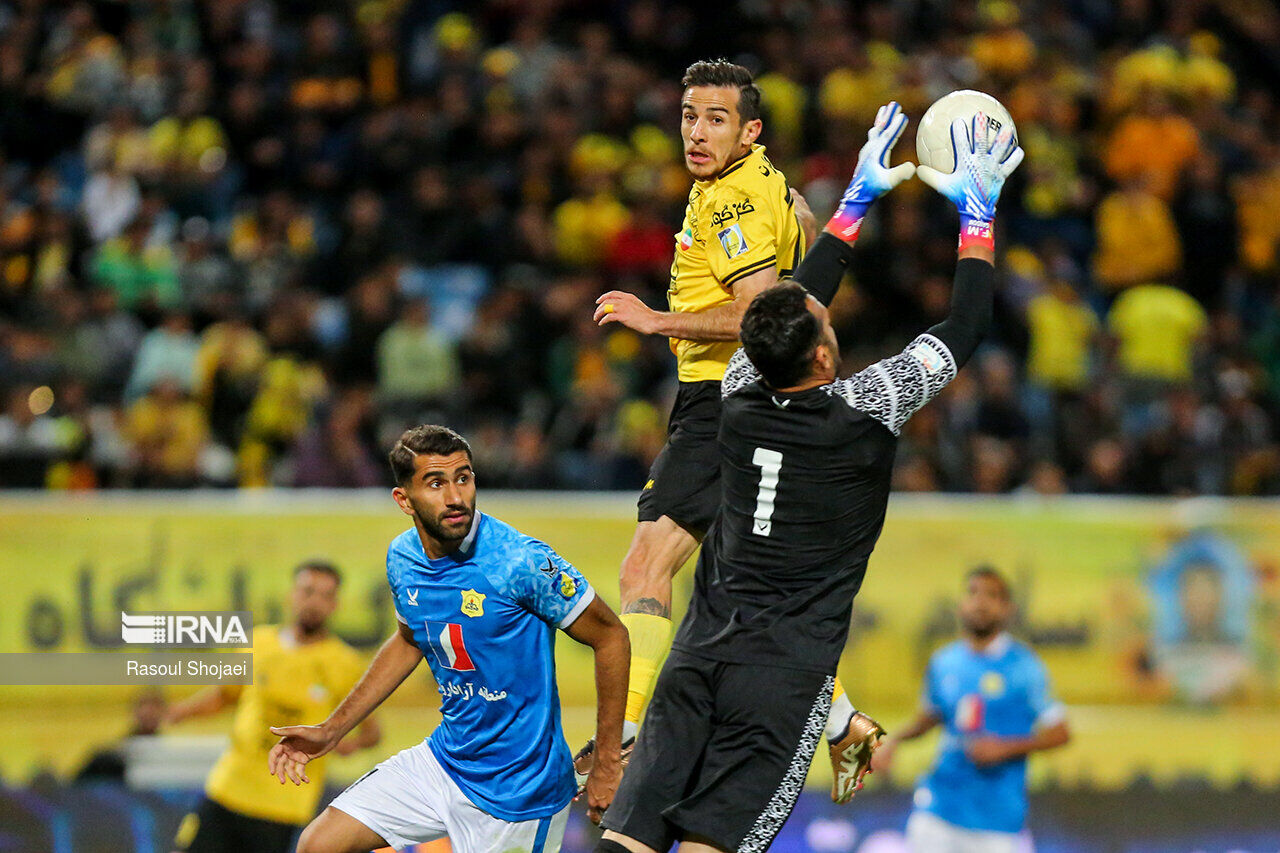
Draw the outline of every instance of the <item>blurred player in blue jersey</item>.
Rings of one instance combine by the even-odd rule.
[[[927,668],[921,710],[915,719],[883,744],[871,760],[874,770],[888,769],[897,743],[919,737],[941,723],[945,727],[935,765],[921,780],[915,793],[915,809],[907,824],[907,839],[913,853],[1009,853],[1031,849],[1030,841],[1023,833],[1027,813],[1026,762],[1028,754],[1064,745],[1070,737],[1063,706],[1053,700],[1044,666],[1031,649],[1004,631],[1013,609],[1009,585],[1002,575],[987,566],[969,572],[966,591],[959,608],[962,638],[935,652]]]
[[[323,724],[272,728],[282,739],[271,751],[268,768],[282,782],[307,783],[305,763],[328,752],[426,658],[442,698],[442,723],[425,741],[386,760],[347,788],[300,836],[298,853],[354,853],[387,846],[398,848],[448,837],[455,852],[518,851],[553,853],[559,850],[571,802],[577,792],[569,749],[563,739],[554,664],[555,628],[594,649],[597,696],[597,758],[585,785],[589,816],[596,821],[610,804],[621,777],[621,732],[627,689],[629,646],[626,630],[577,570],[548,546],[477,510],[471,450],[464,438],[444,427],[425,425],[404,432],[389,456],[397,484],[392,496],[415,525],[393,540],[387,553],[387,572],[399,621],[398,631],[385,642],[359,683]]]

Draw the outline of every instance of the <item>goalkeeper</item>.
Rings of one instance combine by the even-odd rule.
[[[888,168],[889,151],[907,124],[894,102],[881,108],[838,211],[790,281],[755,297],[742,320],[742,348],[732,358],[720,387],[724,402],[718,442],[724,497],[700,552],[692,601],[661,674],[628,771],[602,824],[606,831],[596,853],[665,851],[677,840],[683,853],[766,850],[795,805],[830,711],[835,670],[847,639],[851,606],[884,523],[897,437],[908,419],[946,386],[975,350],[990,323],[994,280],[992,223],[1001,187],[1023,157],[1006,128],[988,151],[986,117],[953,125],[957,170],[948,176],[922,168],[922,178],[959,207],[962,236],[950,314],[899,353],[840,380],[840,348],[826,312],[869,204],[916,171],[911,164]],[[881,731],[873,723],[850,757],[856,768],[842,783],[856,788]]]

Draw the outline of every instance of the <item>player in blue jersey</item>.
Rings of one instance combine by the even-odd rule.
[[[547,545],[476,509],[476,490],[470,447],[461,436],[441,426],[420,426],[404,432],[390,456],[397,484],[392,496],[415,525],[393,540],[387,552],[387,572],[399,621],[398,630],[383,645],[360,682],[323,724],[271,729],[283,738],[271,751],[268,768],[282,782],[306,783],[305,763],[328,752],[426,658],[442,698],[442,723],[425,741],[386,760],[350,786],[301,834],[298,853],[356,853],[386,846],[401,847],[448,837],[455,851],[520,851],[554,853],[560,849],[570,803],[577,792],[569,749],[563,739],[554,662],[555,628],[594,649],[597,696],[597,758],[585,785],[589,816],[597,822],[612,800],[621,776],[621,737],[630,651],[626,630],[577,570]]]
[[[1003,576],[990,567],[980,567],[968,573],[966,593],[958,607],[963,637],[937,651],[928,663],[920,713],[881,746],[872,759],[873,769],[887,770],[897,743],[919,737],[939,724],[945,726],[936,761],[915,790],[915,810],[907,823],[908,842],[913,853],[1009,853],[1030,850],[1030,842],[1023,833],[1027,814],[1026,765],[1028,754],[1064,745],[1070,736],[1062,705],[1053,700],[1044,666],[1032,650],[1004,631],[1013,610],[1010,588]]]

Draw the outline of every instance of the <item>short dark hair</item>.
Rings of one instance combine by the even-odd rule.
[[[389,454],[390,465],[397,484],[403,486],[411,480],[414,473],[414,461],[417,455],[424,453],[445,456],[464,450],[469,461],[473,459],[470,445],[462,436],[450,428],[439,425],[424,424],[408,429],[402,434]]]
[[[682,87],[686,89],[693,86],[736,86],[739,90],[738,114],[743,123],[761,118],[761,93],[759,88],[754,82],[752,73],[745,67],[730,62],[725,58],[698,61],[688,67],[682,80]]]
[[[817,318],[809,310],[807,304],[808,293],[798,282],[789,281],[767,289],[754,298],[744,315],[740,332],[743,349],[767,384],[775,388],[784,388],[796,385],[810,372],[810,363],[821,340],[822,328]]]
[[[342,575],[336,565],[324,559],[314,558],[305,561],[296,566],[293,573],[295,579],[304,572],[313,572],[331,577],[339,587],[342,582]]]
[[[966,583],[976,578],[984,578],[995,582],[1000,588],[1005,601],[1012,600],[1012,588],[1007,578],[993,566],[986,564],[980,564],[969,571],[966,575]]]

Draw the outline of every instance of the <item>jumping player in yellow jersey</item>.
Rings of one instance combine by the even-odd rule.
[[[165,720],[170,723],[217,712],[233,702],[237,703],[230,745],[217,762],[206,781],[204,798],[193,812],[184,818],[175,841],[175,849],[196,853],[284,853],[293,849],[294,836],[313,818],[323,789],[324,766],[308,765],[308,773],[317,784],[299,787],[282,785],[266,771],[268,754],[279,739],[269,731],[271,725],[290,725],[328,715],[358,680],[365,668],[356,651],[328,631],[328,621],[337,606],[341,574],[329,563],[309,560],[295,569],[291,599],[292,621],[289,625],[260,627],[254,631],[254,683],[247,687],[212,687],[170,707]],[[371,717],[335,750],[341,755],[376,745],[380,739],[379,725]]]
[[[668,441],[654,463],[640,497],[637,528],[620,570],[621,616],[630,633],[632,657],[624,739],[631,739],[653,688],[655,674],[671,642],[672,579],[698,547],[721,501],[717,438],[721,406],[720,382],[736,349],[742,316],[756,295],[792,273],[819,229],[802,196],[788,188],[785,176],[767,159],[764,146],[756,143],[762,130],[759,90],[747,69],[723,60],[694,62],[683,77],[681,129],[686,165],[694,179],[672,262],[667,311],[652,310],[633,294],[613,290],[598,297],[595,318],[598,324],[620,323],[640,333],[666,335],[677,358],[679,388],[669,422]],[[832,798],[841,803],[851,797],[870,752],[862,745],[879,727],[854,709],[837,679],[827,730],[836,782]],[[588,769],[590,744],[580,753],[579,772]]]

